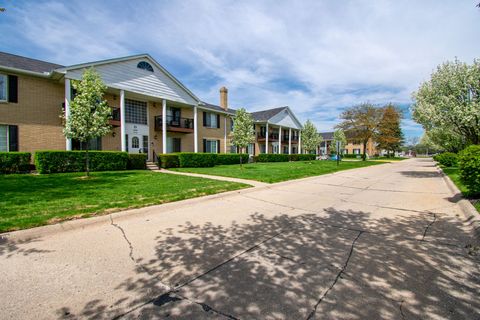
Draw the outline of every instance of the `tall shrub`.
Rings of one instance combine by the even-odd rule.
[[[458,161],[460,172],[460,176],[461,180],[464,184],[468,186],[470,192],[476,194],[480,194],[480,145],[471,145],[459,153]]]

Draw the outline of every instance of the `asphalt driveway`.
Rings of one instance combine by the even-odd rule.
[[[7,234],[0,238],[0,319],[100,318],[143,319],[159,318],[178,319],[480,319],[480,257],[469,253],[468,245],[474,243],[456,199],[431,161],[426,159],[414,159],[400,162],[340,172],[333,174],[135,210],[107,216]]]

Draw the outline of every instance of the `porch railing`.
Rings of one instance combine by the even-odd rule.
[[[194,120],[190,118],[184,118],[171,116],[167,115],[166,119],[167,124],[167,128],[170,127],[189,129],[194,129]],[[159,115],[154,117],[155,125],[155,130],[161,130],[163,125],[162,115]]]

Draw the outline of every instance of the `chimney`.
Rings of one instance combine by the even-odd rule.
[[[225,87],[221,87],[220,90],[220,106],[225,110],[229,109],[228,108],[228,89]]]

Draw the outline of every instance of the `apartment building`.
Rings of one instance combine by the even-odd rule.
[[[333,136],[334,132],[323,132],[319,134],[323,139],[319,147],[318,154],[323,155],[330,155],[331,146],[333,142]],[[355,139],[347,136],[347,144],[343,147],[342,154],[355,154],[359,155],[363,154],[363,144],[358,143]],[[378,153],[375,143],[373,139],[369,139],[366,150],[366,154],[371,157]]]
[[[220,106],[203,102],[184,85],[157,62],[149,54],[144,54],[66,66],[6,53],[0,52],[0,151],[73,150],[84,150],[87,146],[75,140],[65,139],[63,132],[62,114],[69,115],[71,102],[75,95],[75,91],[72,87],[72,80],[80,80],[84,71],[88,68],[93,68],[99,73],[107,88],[104,98],[112,109],[111,132],[106,136],[88,142],[88,148],[94,150],[109,150],[126,151],[132,153],[147,153],[150,160],[154,160],[157,154],[177,152],[210,152],[225,153],[238,151],[231,145],[229,137],[233,127],[233,119],[236,111],[228,107],[228,90],[224,87],[220,89]],[[293,153],[300,152],[300,134],[301,124],[288,106],[253,113],[258,140],[247,149],[250,154],[264,153]]]

